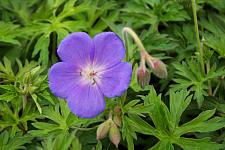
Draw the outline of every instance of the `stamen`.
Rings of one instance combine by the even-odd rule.
[[[97,72],[92,71],[89,75],[92,76],[90,77],[96,76]]]
[[[84,77],[84,81],[85,80],[93,85],[97,83],[98,73],[98,71],[94,70],[94,68],[89,67],[81,70],[80,71],[80,77],[81,75],[83,79]]]

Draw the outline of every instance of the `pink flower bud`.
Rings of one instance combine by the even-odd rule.
[[[153,72],[157,77],[162,78],[167,78],[167,74],[168,76],[167,72],[166,65],[160,60],[156,58],[148,58],[147,61],[148,64],[151,68]]]
[[[120,143],[121,137],[120,132],[118,128],[114,122],[112,122],[109,132],[109,138],[112,143],[118,148],[118,144]]]
[[[137,70],[137,81],[139,85],[143,88],[144,88],[144,86],[148,85],[150,80],[150,74],[145,68],[141,67],[140,66]]]
[[[96,139],[99,140],[100,140],[106,137],[109,131],[111,124],[112,120],[108,120],[99,125],[99,126],[97,130]]]

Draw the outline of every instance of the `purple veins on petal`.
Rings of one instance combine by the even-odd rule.
[[[107,68],[112,66],[116,64],[122,60],[125,56],[125,49],[124,45],[122,41],[115,33],[111,32],[104,32],[95,36],[93,40],[95,49],[94,50],[94,63],[101,65],[103,65]]]
[[[87,33],[83,32],[78,32],[70,34],[66,37],[65,37],[59,45],[57,52],[62,61],[75,64],[78,66],[79,65],[83,65],[90,61],[90,54],[94,52],[92,52],[94,47],[93,42],[93,41],[89,35]]]
[[[53,94],[57,96],[62,98],[66,98],[68,94],[73,92],[77,85],[78,86],[81,79],[79,72],[79,68],[78,68],[74,65],[68,63],[62,62],[60,62],[55,64],[50,69],[48,77],[50,90],[51,90]]]
[[[100,76],[100,81],[99,86],[104,95],[110,98],[118,96],[121,96],[124,91],[127,90],[128,87],[131,79],[132,72],[132,68],[131,64],[124,62],[122,62],[108,69],[103,71]]]
[[[92,118],[104,111],[105,105],[104,97],[96,85],[92,86],[93,85],[83,85],[85,86],[81,86],[74,91],[75,92],[70,95],[69,95],[67,100],[68,102],[69,107],[73,113],[80,117],[85,118]]]

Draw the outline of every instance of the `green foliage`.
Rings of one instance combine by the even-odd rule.
[[[68,131],[70,127],[77,126],[78,128],[81,124],[82,126],[82,121],[71,113],[65,101],[60,101],[59,104],[54,105],[56,106],[44,107],[43,110],[43,117],[50,119],[50,121],[48,122],[36,122],[32,124],[34,127],[38,129],[39,130],[35,130],[29,132],[32,134],[37,135],[44,135],[52,133],[56,132],[55,133],[57,134],[63,132]]]
[[[169,150],[219,150],[225,148],[225,97],[224,93],[225,87],[225,67],[225,0],[196,0],[198,25],[200,38],[200,48],[203,52],[202,65],[196,39],[196,32],[193,19],[192,0],[91,0],[0,0],[0,112],[0,149],[5,150],[24,149],[53,150],[82,149],[111,150],[116,149],[107,137],[101,141],[96,140],[96,130],[100,124],[111,118],[120,132],[121,140],[118,149],[125,149],[132,150],[136,149]],[[153,56],[161,59],[166,63],[168,78],[162,80],[151,75],[150,86],[140,87],[137,83],[137,70],[140,60],[139,48],[128,37],[126,45],[129,56],[128,60],[133,66],[132,78],[129,88],[121,97],[106,99],[106,109],[101,115],[92,119],[82,119],[72,114],[65,101],[53,96],[49,90],[47,78],[50,66],[59,60],[56,49],[64,37],[73,32],[81,31],[86,32],[92,37],[101,32],[112,31],[122,37],[122,29],[126,26],[131,27],[140,37],[146,50]],[[114,111],[117,106],[120,112]]]
[[[20,45],[20,43],[17,39],[21,37],[22,36],[24,36],[20,34],[21,32],[20,28],[19,30],[19,25],[11,24],[13,23],[0,22],[0,42],[2,43],[9,44]]]
[[[148,24],[152,25],[152,30],[154,31],[158,30],[158,27],[159,23],[165,23],[171,21],[185,21],[186,19],[190,19],[190,18],[187,13],[180,4],[175,1],[157,0],[152,0],[150,1],[146,0],[143,0],[139,1],[132,1],[128,2],[126,6],[122,11],[126,12],[129,16],[128,20],[133,22],[134,23],[134,27],[139,27]]]
[[[193,96],[188,94],[190,93],[184,90],[176,92],[170,91],[169,96],[170,94],[170,101],[169,110],[167,107],[161,100],[161,96],[156,94],[154,88],[150,88],[150,92],[146,97],[142,97],[144,101],[145,106],[151,105],[152,106],[148,113],[151,119],[154,124],[154,127],[139,117],[135,116],[130,117],[129,121],[131,125],[135,131],[141,133],[154,136],[158,138],[159,142],[153,147],[150,149],[174,149],[173,144],[177,145],[184,149],[219,149],[223,147],[223,145],[217,144],[213,142],[210,142],[208,138],[199,139],[187,138],[183,137],[185,134],[193,132],[208,132],[217,130],[225,126],[224,122],[224,118],[218,117],[211,118],[215,112],[215,110],[208,110],[200,113],[197,117],[186,123],[180,125],[181,116],[190,103]]]
[[[25,149],[27,147],[23,146],[27,143],[31,143],[31,140],[33,138],[28,135],[23,135],[23,137],[21,133],[18,133],[14,136],[13,137],[9,135],[10,134],[6,131],[5,131],[0,134],[0,149],[3,150],[7,150],[11,149],[9,150]]]
[[[225,57],[225,44],[224,40],[225,36],[225,21],[224,16],[220,16],[216,14],[211,14],[208,16],[208,20],[204,19],[202,22],[202,26],[208,30],[204,33],[205,43],[206,45],[216,51],[221,57]]]
[[[209,81],[220,77],[224,75],[225,73],[225,71],[223,67],[218,69],[216,69],[216,66],[212,67],[210,71],[206,74],[205,75],[200,71],[195,71],[197,70],[201,70],[200,65],[198,62],[194,61],[190,61],[186,62],[188,63],[184,62],[181,64],[174,64],[174,65],[176,69],[175,75],[176,74],[175,78],[173,80],[178,84],[171,85],[172,89],[176,91],[177,90],[190,88],[191,91],[194,91],[194,98],[197,100],[198,104],[198,105],[200,108],[204,100],[204,96],[209,96],[207,92],[208,88],[207,83]]]
[[[69,148],[79,150],[81,150],[81,146],[76,136],[75,137],[75,132],[73,132],[69,134],[68,132],[65,132],[60,134],[55,137],[51,136],[46,139],[42,142],[42,147],[39,147],[36,149],[41,150],[47,150],[45,149],[52,150],[58,149],[63,150],[68,150]]]

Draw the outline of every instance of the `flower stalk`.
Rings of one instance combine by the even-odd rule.
[[[145,63],[147,62],[147,63],[152,70],[152,71],[157,77],[162,78],[166,78],[167,76],[167,74],[166,65],[161,61],[159,59],[152,56],[145,50],[144,46],[141,41],[139,37],[137,35],[132,29],[128,27],[124,27],[122,32],[123,34],[125,39],[124,39],[126,46],[127,44],[127,34],[129,34],[131,36],[138,47],[140,51],[140,66],[137,71],[137,78],[139,85],[143,88],[144,85],[150,80],[150,76],[147,70],[146,69]]]
[[[197,14],[196,5],[196,1],[194,0],[192,0],[192,6],[194,21],[195,30],[197,43],[197,50],[199,53],[199,59],[203,73],[205,74],[205,70],[203,56],[203,51],[200,40],[198,25]]]

